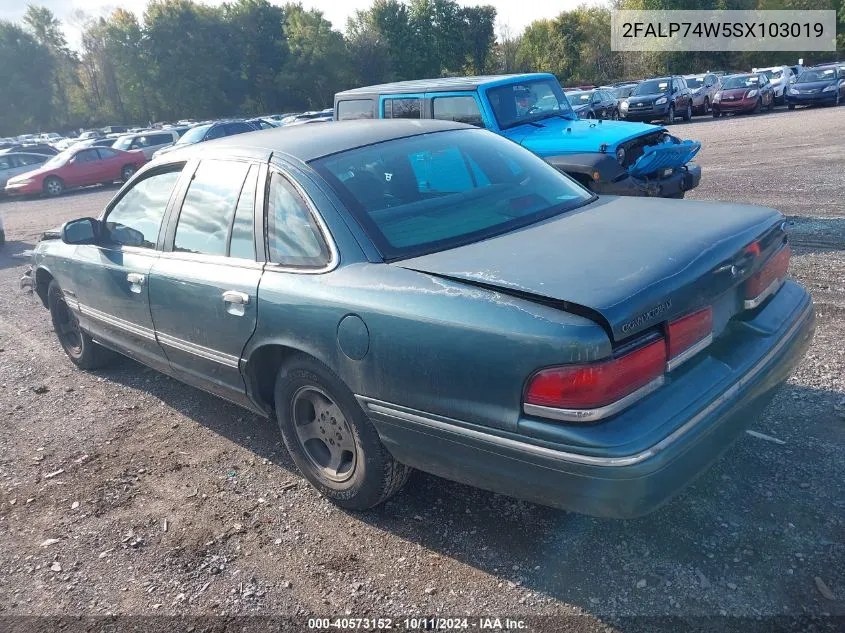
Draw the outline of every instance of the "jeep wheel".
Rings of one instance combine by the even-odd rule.
[[[382,444],[376,430],[347,387],[335,373],[314,358],[298,354],[280,369],[275,386],[276,416],[286,447],[305,478],[322,494],[341,507],[354,510],[364,510],[377,505],[399,491],[408,479],[411,469],[395,460]]]

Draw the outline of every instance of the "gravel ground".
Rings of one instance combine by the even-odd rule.
[[[818,310],[818,332],[809,354],[755,428],[778,441],[747,435],[678,499],[648,517],[630,521],[599,520],[541,507],[416,473],[401,494],[368,514],[343,512],[322,499],[296,472],[273,424],[124,359],[98,374],[76,371],[56,343],[47,313],[35,299],[16,290],[24,259],[40,232],[73,217],[97,214],[116,189],[94,188],[55,199],[0,202],[9,241],[0,256],[0,617],[35,615],[271,615],[293,617],[294,630],[306,630],[305,614],[402,617],[436,614],[501,617],[574,616],[532,623],[535,629],[585,631],[684,630],[702,623],[746,630],[798,630],[796,620],[765,619],[776,615],[802,619],[802,626],[844,626],[845,618],[845,427],[845,207],[845,107],[712,120],[702,118],[674,127],[677,135],[701,140],[702,185],[689,197],[764,204],[781,209],[794,221],[792,274],[813,292]]]

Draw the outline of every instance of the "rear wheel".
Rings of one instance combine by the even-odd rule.
[[[133,176],[137,169],[134,165],[125,165],[121,172],[121,179],[125,182],[129,180]]]
[[[379,504],[397,492],[408,479],[411,469],[395,460],[381,443],[377,432],[346,385],[328,368],[313,358],[303,355],[295,357],[280,369],[275,388],[276,417],[286,446],[296,464],[307,480],[322,494],[341,507],[356,510],[364,510]]]
[[[43,186],[45,194],[55,197],[63,193],[65,187],[63,181],[56,177],[52,176],[45,179]]]
[[[111,352],[96,343],[80,328],[78,320],[75,314],[68,306],[63,293],[58,283],[54,280],[48,285],[47,301],[56,334],[63,349],[72,362],[80,368],[88,370],[96,369],[110,360],[113,356]]]

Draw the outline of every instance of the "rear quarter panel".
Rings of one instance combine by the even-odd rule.
[[[288,346],[312,355],[333,369],[355,394],[465,421],[516,431],[525,380],[538,368],[561,363],[590,361],[608,354],[611,346],[603,330],[592,321],[524,300],[386,264],[351,263],[323,275],[300,275],[267,271],[261,281],[258,299],[258,327],[249,347],[272,343]],[[339,324],[348,314],[361,319],[366,326],[364,354],[360,361],[347,356],[349,345],[340,343]]]

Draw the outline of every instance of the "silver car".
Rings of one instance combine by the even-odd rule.
[[[695,114],[709,114],[714,96],[721,88],[720,77],[713,73],[708,73],[696,75],[688,75],[684,77],[692,94],[692,106]]]
[[[154,153],[158,150],[172,145],[178,140],[179,136],[178,132],[174,130],[161,129],[163,130],[152,130],[123,135],[118,138],[112,146],[113,148],[128,151],[138,150],[143,152],[147,159],[151,159]]]
[[[774,96],[776,103],[784,103],[785,99],[786,93],[791,83],[793,83],[796,76],[793,72],[792,68],[788,66],[776,66],[768,68],[754,68],[753,72],[765,74],[769,80],[774,90]]]
[[[0,192],[5,186],[7,181],[12,177],[26,172],[35,170],[42,164],[52,157],[50,156],[33,153],[11,152],[6,153],[0,153]]]

